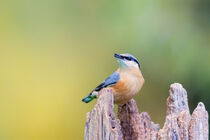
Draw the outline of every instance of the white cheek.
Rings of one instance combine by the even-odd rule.
[[[132,61],[127,61],[123,60],[125,61],[119,60],[118,59],[119,66],[122,68],[135,67],[137,68],[138,66],[138,64]]]
[[[134,67],[138,66],[135,62],[131,61],[125,61],[125,64],[129,67]]]

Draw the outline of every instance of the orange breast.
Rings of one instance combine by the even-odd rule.
[[[138,93],[142,86],[144,82],[144,79],[140,71],[135,69],[134,70],[132,69],[133,70],[124,71],[120,71],[120,80],[112,87],[114,90],[114,102],[118,104],[122,104],[125,103],[134,97],[134,95]]]
[[[129,88],[127,83],[126,85],[126,81],[122,79],[123,80],[119,80],[118,83],[113,86],[113,88],[117,94],[118,93],[124,94],[129,92]]]

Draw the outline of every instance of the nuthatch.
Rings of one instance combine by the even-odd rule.
[[[139,92],[142,87],[144,83],[144,79],[140,69],[140,65],[138,61],[133,55],[129,54],[114,54],[114,57],[118,59],[117,60],[119,65],[119,67],[116,72],[115,72],[109,77],[94,89],[88,96],[81,100],[86,103],[87,103],[91,101],[98,96],[99,92],[104,88],[110,88],[113,90],[114,98],[114,103],[119,104],[123,104],[125,103],[131,99]]]

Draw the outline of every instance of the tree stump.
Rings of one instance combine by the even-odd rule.
[[[86,119],[85,132],[85,140],[122,140],[122,135],[121,130],[120,123],[118,119],[116,119],[115,114],[113,109],[114,107],[112,90],[106,89],[102,90],[102,91],[96,104],[92,111],[87,113]]]
[[[170,86],[169,91],[170,95],[167,100],[167,110],[166,117],[164,125],[162,129],[159,128],[159,124],[156,124],[152,122],[148,113],[144,112],[139,114],[137,105],[134,99],[130,100],[126,104],[122,105],[118,105],[118,113],[117,113],[119,120],[115,117],[113,101],[113,97],[112,90],[106,89],[102,90],[100,94],[99,98],[95,106],[92,111],[87,113],[87,118],[85,128],[85,140],[208,140],[208,113],[205,108],[204,104],[200,102],[196,108],[191,115],[189,110],[186,90],[179,83],[175,83]]]

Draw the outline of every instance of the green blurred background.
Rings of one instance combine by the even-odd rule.
[[[188,92],[189,104],[192,112],[199,101],[203,101],[210,112],[210,7],[210,0],[178,0],[174,1],[162,0],[143,0],[139,1],[135,0],[112,0],[102,1],[92,0],[90,1],[80,0],[2,0],[0,2],[0,140],[81,140],[84,136],[84,129],[86,113],[93,108],[95,101],[89,104],[85,104],[80,100],[88,94],[95,87],[113,72],[118,66],[116,61],[113,56],[113,53],[130,53],[137,57],[141,64],[142,72],[145,78],[145,84],[141,92],[135,98],[139,107],[140,112],[145,111],[149,112],[153,121],[162,125],[165,119],[166,107],[166,99],[168,96],[169,85],[174,82],[181,82]]]

